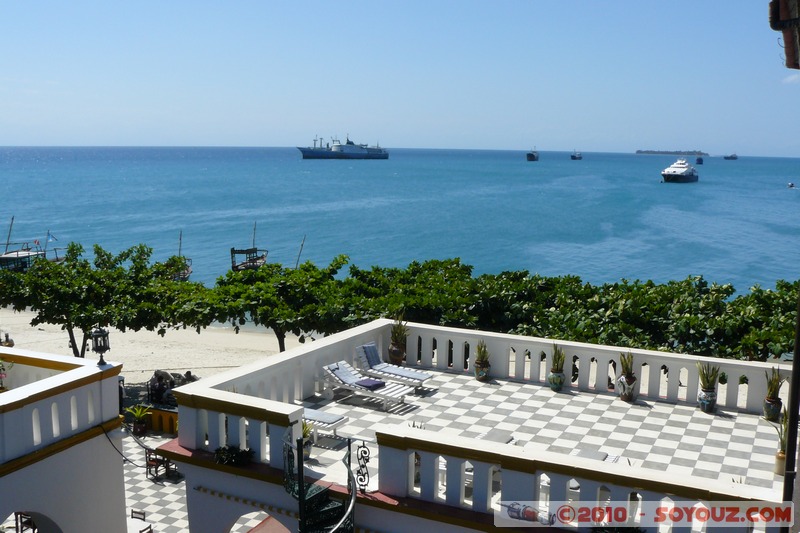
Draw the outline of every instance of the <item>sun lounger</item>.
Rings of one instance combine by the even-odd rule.
[[[433,377],[432,374],[411,368],[391,364],[383,362],[375,344],[369,343],[356,348],[356,354],[363,371],[368,376],[384,379],[400,381],[411,384],[416,388],[421,387],[424,382]]]
[[[312,424],[312,441],[316,444],[318,437],[318,428],[327,431],[332,431],[333,435],[336,436],[336,428],[344,424],[348,419],[346,416],[329,413],[314,409],[308,408],[304,408],[303,419]]]
[[[326,388],[332,390],[338,388],[349,390],[356,394],[383,400],[383,410],[387,409],[389,404],[403,404],[406,396],[414,391],[414,387],[403,384],[372,379],[360,373],[345,361],[323,366]]]

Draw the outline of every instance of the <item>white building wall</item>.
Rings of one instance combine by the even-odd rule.
[[[18,510],[44,516],[37,521],[40,533],[89,531],[126,532],[126,510],[123,459],[118,450],[122,451],[121,430],[117,429],[106,435],[102,434],[0,478],[0,516],[9,516]]]

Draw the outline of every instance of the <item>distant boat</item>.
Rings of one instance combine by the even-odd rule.
[[[738,156],[734,153],[729,155],[724,156],[724,159],[727,160],[737,160],[738,158]]]
[[[57,249],[53,249],[55,256],[51,258],[47,258],[47,246],[49,242],[57,240],[48,229],[44,248],[42,248],[38,239],[33,239],[33,245],[29,242],[11,242],[10,240],[14,221],[14,217],[12,216],[4,250],[0,257],[0,269],[18,272],[25,272],[31,267],[37,258],[42,258],[47,259],[53,262],[60,262],[64,260],[63,256],[59,258]],[[18,249],[9,250],[10,245],[20,245]]]
[[[266,264],[266,260],[268,252],[267,250],[258,250],[255,245],[256,223],[254,223],[252,248],[242,249],[231,248],[231,261],[232,265],[231,269],[235,272],[246,270],[252,270],[257,269]]]
[[[180,272],[176,273],[173,279],[176,281],[188,281],[189,278],[192,272],[192,260],[189,258],[183,258],[186,264],[186,268]],[[178,257],[182,257],[182,229],[179,235],[179,244]]]
[[[671,183],[684,183],[697,182],[699,178],[698,174],[695,168],[688,164],[688,162],[684,159],[678,159],[677,161],[667,168],[663,170],[661,174],[664,182]]]
[[[573,160],[582,160],[582,156],[581,152],[573,151],[573,152],[570,157],[572,161]]]
[[[705,162],[704,161],[703,157],[697,157],[696,159],[696,163],[697,165],[701,165]]]
[[[534,162],[539,160],[539,154],[534,147],[531,151],[527,152],[526,157],[527,161],[534,161]]]
[[[297,147],[301,152],[303,159],[388,159],[388,151],[382,148],[378,145],[370,147],[365,144],[356,144],[350,140],[348,135],[345,143],[341,143],[338,139],[332,138],[330,143],[326,143],[323,147],[323,138],[314,138],[314,145],[311,147]]]

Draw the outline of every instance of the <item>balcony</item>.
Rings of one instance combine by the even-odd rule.
[[[95,361],[2,347],[0,357],[8,370],[2,384],[9,389],[0,395],[0,494],[0,516],[5,517],[21,511],[32,517],[42,531],[120,531],[125,529],[125,500],[123,470],[120,460],[121,440],[119,409],[119,376],[122,365],[114,362],[99,367]]]
[[[556,341],[567,353],[566,373],[574,362],[574,380],[561,392],[552,392],[546,382],[554,340],[411,324],[406,364],[435,374],[420,393],[384,411],[380,402],[338,391],[333,399],[323,392],[323,366],[343,360],[355,363],[355,347],[373,341],[386,356],[391,321],[379,320],[176,390],[180,424],[179,438],[160,449],[179,464],[186,477],[190,524],[202,524],[222,530],[256,506],[296,528],[296,505],[281,487],[284,437],[299,438],[304,407],[348,417],[336,434],[320,437],[305,468],[305,475],[344,492],[347,470],[339,463],[346,437],[369,458],[365,465],[352,465],[364,487],[357,500],[356,525],[380,531],[389,522],[405,528],[470,529],[489,530],[510,502],[526,502],[545,517],[555,512],[550,503],[572,501],[596,506],[607,501],[624,502],[632,509],[648,510],[659,504],[692,505],[702,501],[780,502],[783,478],[773,473],[777,436],[774,426],[760,417],[766,389],[764,372],[774,365],[715,359],[729,380],[718,388],[718,408],[712,415],[697,409],[698,374],[695,363],[708,358],[632,349],[639,396],[635,404],[623,403],[609,387],[613,364],[624,348]],[[244,469],[213,464],[212,451],[224,444],[254,450],[254,464]],[[491,381],[483,383],[474,380],[469,355],[480,340],[486,341],[491,355]]]

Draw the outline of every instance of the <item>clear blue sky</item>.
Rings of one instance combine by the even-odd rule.
[[[768,28],[768,0],[572,1],[429,1],[364,2],[206,1],[121,2],[79,1],[65,2],[2,2],[0,15],[0,145],[308,146],[315,136],[350,135],[354,141],[393,147],[570,150],[630,152],[639,149],[701,149],[716,155],[734,151],[742,155],[800,156],[800,73],[785,68],[779,33]]]

